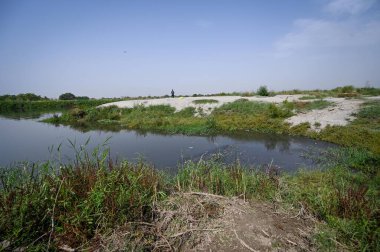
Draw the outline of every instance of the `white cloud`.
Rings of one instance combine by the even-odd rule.
[[[366,11],[371,8],[374,3],[377,1],[375,0],[334,0],[330,2],[330,3],[326,5],[325,10],[333,14],[349,14],[353,15],[362,13]]]
[[[362,24],[363,23],[352,21],[330,21],[314,19],[302,19],[295,21],[295,25],[296,31],[288,33],[275,44],[277,50],[282,51],[293,51],[299,49],[331,47],[364,46],[371,45],[380,43],[380,21],[374,21]]]
[[[300,50],[306,50],[310,53],[317,49],[334,49],[348,47],[363,47],[373,45],[380,45],[380,20],[374,19],[367,21],[361,18],[361,14],[341,19],[299,19],[295,21],[293,30],[282,37],[275,43],[276,53],[277,56],[287,56]],[[369,9],[375,1],[372,0],[334,0],[324,7],[333,13],[344,13],[357,14]]]

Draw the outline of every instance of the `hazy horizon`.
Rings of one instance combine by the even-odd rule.
[[[260,85],[266,85],[270,90],[311,89],[328,89],[345,85],[380,87],[380,0],[343,0],[231,1],[224,0],[216,1],[172,1],[168,0],[150,1],[94,1],[2,0],[0,4],[0,95],[32,92],[43,96],[56,97],[65,92],[70,92],[76,95],[93,97],[158,96],[169,94],[172,88],[179,94],[186,95],[241,91],[255,91]]]

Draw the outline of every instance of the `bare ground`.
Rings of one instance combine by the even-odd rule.
[[[317,251],[316,245],[312,241],[318,223],[301,207],[299,211],[284,211],[271,204],[255,201],[250,203],[241,198],[231,198],[215,195],[199,193],[177,193],[158,205],[155,223],[129,223],[110,234],[99,237],[94,244],[93,250],[102,251],[137,251],[144,249],[151,251]]]

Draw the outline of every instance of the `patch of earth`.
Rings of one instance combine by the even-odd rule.
[[[316,251],[317,249],[312,237],[316,230],[317,221],[306,213],[302,207],[300,211],[290,213],[280,210],[276,205],[255,201],[249,203],[240,198],[231,198],[210,194],[193,192],[191,193],[178,193],[159,203],[156,207],[156,220],[152,223],[131,222],[110,234],[98,237],[92,249],[94,251],[146,250],[153,251]]]
[[[324,128],[328,125],[335,126],[333,125],[341,126],[345,126],[351,121],[355,119],[354,114],[358,112],[361,104],[362,104],[366,101],[361,99],[330,98],[326,98],[322,100],[333,102],[333,105],[327,107],[327,108],[309,111],[305,113],[299,113],[285,120],[292,125],[296,125],[308,122],[313,130],[319,131]]]

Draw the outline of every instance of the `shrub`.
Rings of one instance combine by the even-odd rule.
[[[260,86],[257,91],[257,94],[261,96],[269,96],[269,94],[268,90],[266,86]]]
[[[199,100],[194,100],[193,103],[196,104],[203,104],[214,103],[218,103],[218,100],[212,99],[197,99]]]
[[[59,96],[59,100],[72,100],[76,99],[76,96],[74,94],[70,93],[63,93],[65,94],[62,94]]]

